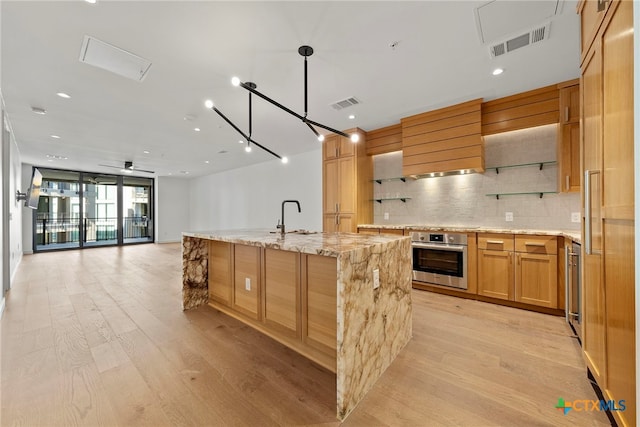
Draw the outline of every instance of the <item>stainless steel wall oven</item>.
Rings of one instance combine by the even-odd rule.
[[[463,233],[446,233],[412,232],[413,281],[430,283],[462,289],[467,289],[467,235]]]

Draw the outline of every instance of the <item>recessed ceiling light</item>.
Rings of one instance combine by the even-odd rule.
[[[66,93],[62,92],[58,92],[57,95],[58,96],[62,98],[69,99],[72,97]]]
[[[97,3],[97,0],[84,0],[88,3],[93,4]]]
[[[505,71],[501,68],[497,68],[491,73],[495,76],[502,74]]]
[[[347,117],[352,120],[355,119],[355,115],[352,114]]]
[[[143,153],[146,154],[150,154],[150,151],[146,150],[144,150]]]
[[[207,160],[206,159],[205,164],[209,164],[210,162],[211,161]]]
[[[188,172],[190,171],[180,171],[181,174],[185,174],[185,175],[190,173]]]
[[[57,135],[50,135],[50,137],[56,139],[60,139],[61,137]]]
[[[54,155],[48,154],[45,156],[49,159],[58,160],[67,160],[68,158],[69,157],[58,155]]]
[[[46,110],[44,108],[36,107],[31,107],[31,111],[36,114],[44,115],[46,114]]]
[[[171,171],[170,173],[169,171],[168,175],[172,175]]]
[[[195,130],[193,131],[200,132],[201,129],[197,127],[193,129]]]
[[[188,114],[184,116],[183,120],[187,121],[191,121],[195,120],[195,116],[191,115],[192,114]]]
[[[245,142],[243,140],[239,140],[238,142],[239,144],[243,144]]]

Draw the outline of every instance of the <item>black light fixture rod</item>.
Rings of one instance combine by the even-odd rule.
[[[305,122],[305,118],[297,113],[281,104],[265,95],[261,93],[254,88],[250,87],[247,83],[241,82],[240,86],[252,93],[256,95],[275,106],[301,120]]]
[[[307,58],[305,55],[304,60],[304,116],[306,119],[308,112],[308,101],[307,80]]]
[[[249,93],[249,136],[253,135],[252,134],[252,95],[250,91]]]
[[[239,133],[244,137],[244,139],[248,140],[251,138],[247,135],[239,128],[229,119],[218,109],[215,106],[211,108],[221,117],[232,127]]]
[[[280,159],[282,159],[282,157],[269,149],[263,146],[254,140],[250,138],[247,140],[249,141],[253,144],[254,144],[263,150]]]
[[[330,127],[314,121],[309,119],[304,119],[305,123],[311,124],[324,129],[342,136],[347,138],[351,138],[349,137],[351,136],[344,132],[334,129]]]
[[[307,121],[305,123],[318,138],[320,137],[320,135],[314,127]]]
[[[249,142],[254,144],[263,150],[280,159],[282,159],[282,157],[269,149],[263,146],[257,142],[247,135],[240,129],[229,119],[218,109],[214,106],[211,108],[222,118],[233,128],[240,134]]]

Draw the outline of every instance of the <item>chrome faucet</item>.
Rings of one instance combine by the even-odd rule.
[[[279,223],[276,227],[276,228],[280,229],[280,233],[283,237],[285,234],[284,211],[284,207],[286,203],[294,203],[296,204],[298,208],[298,212],[301,212],[301,209],[299,201],[295,200],[285,200],[282,202],[281,213],[281,219]]]

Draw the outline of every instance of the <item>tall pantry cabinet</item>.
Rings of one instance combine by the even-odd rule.
[[[334,134],[326,136],[323,145],[323,232],[356,232],[358,224],[368,224],[373,222],[372,206],[373,192],[372,188],[373,180],[372,172],[373,168],[372,157],[366,155],[365,140],[366,134],[358,128],[347,132],[357,131],[360,135],[360,140],[356,143],[351,142],[349,138]]]
[[[582,282],[583,290],[583,346],[586,363],[604,394],[605,399],[617,402],[624,399],[625,411],[611,411],[620,426],[635,426],[636,415],[635,328],[634,177],[633,42],[633,1],[588,1],[579,2],[582,38],[581,73],[582,166],[583,246]]]

